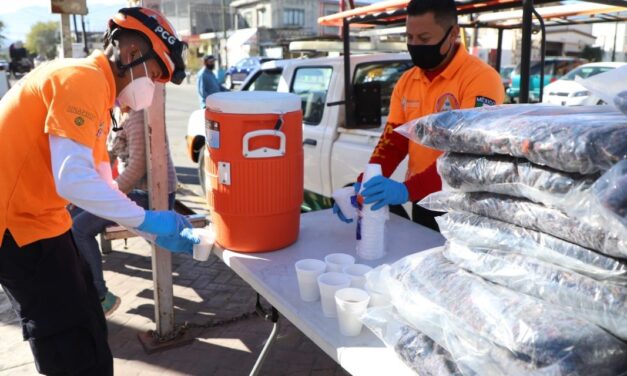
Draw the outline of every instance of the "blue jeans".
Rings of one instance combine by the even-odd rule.
[[[89,266],[93,277],[93,282],[99,297],[102,301],[108,290],[103,275],[102,258],[96,236],[105,230],[105,228],[116,223],[102,218],[76,207],[70,212],[73,219],[72,232],[77,248]],[[133,190],[127,195],[130,199],[146,210],[148,207],[149,201],[147,192],[139,190]],[[170,209],[174,206],[175,196],[174,192],[168,195]]]

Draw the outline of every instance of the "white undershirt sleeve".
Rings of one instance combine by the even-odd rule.
[[[145,215],[145,210],[128,198],[125,194],[111,186],[107,181],[106,174],[106,167],[102,166],[97,170],[94,164],[91,149],[68,138],[49,135],[52,168],[57,192],[60,196],[86,211],[98,216],[128,227],[137,227],[143,222]]]
[[[100,176],[112,189],[119,190],[119,188],[117,182],[113,180],[112,173],[111,165],[107,162],[100,162],[96,168],[96,170]]]

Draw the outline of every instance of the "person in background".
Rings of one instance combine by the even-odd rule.
[[[197,81],[197,91],[199,96],[201,109],[205,109],[206,105],[206,99],[208,96],[217,92],[228,91],[224,87],[220,85],[214,73],[213,72],[215,68],[215,57],[212,55],[207,55],[203,57],[204,67],[198,72]]]
[[[457,20],[457,12],[454,0],[412,0],[408,3],[406,25],[407,48],[414,66],[403,74],[395,86],[392,96],[387,124],[368,163],[381,164],[383,174],[366,182],[361,193],[365,204],[373,204],[372,209],[377,210],[387,205],[401,205],[409,201],[413,202],[412,218],[415,222],[438,231],[435,217],[440,214],[420,207],[415,203],[429,194],[441,190],[441,180],[436,171],[436,160],[443,152],[419,145],[394,132],[395,128],[411,120],[437,112],[499,104],[504,101],[504,90],[499,73],[478,58],[470,55],[458,41],[460,30]],[[404,183],[389,178],[400,163],[409,153],[409,162]],[[350,222],[335,203],[333,210],[343,222]],[[360,191],[363,174],[356,179],[355,194]]]
[[[129,109],[121,114],[120,124],[121,130],[112,133],[108,146],[110,159],[114,162],[117,167],[118,175],[113,182],[121,192],[125,193],[131,200],[144,209],[149,209],[149,203],[147,177],[147,166],[144,119],[144,111],[134,111]],[[103,274],[102,257],[96,237],[114,222],[76,207],[70,212],[73,219],[72,232],[76,245],[90,268],[96,290],[106,317],[112,314],[121,302],[120,298],[108,290]],[[169,204],[168,209],[174,208],[175,192],[177,184],[175,168],[169,150],[169,143],[166,134]]]
[[[116,103],[139,112],[151,105],[156,82],[180,84],[185,77],[184,47],[166,17],[150,8],[121,8],[109,21],[104,42],[104,52],[98,51],[84,59],[60,59],[40,66],[15,85],[0,101],[0,282],[21,322],[23,338],[29,342],[38,372],[47,375],[113,375],[113,359],[107,340],[107,325],[89,268],[75,245],[71,230],[72,220],[67,210],[70,203],[103,218],[154,236],[156,244],[173,252],[192,253],[193,245],[200,241],[191,233],[191,225],[183,216],[173,211],[144,210],[113,185],[106,142],[112,120],[111,112]]]

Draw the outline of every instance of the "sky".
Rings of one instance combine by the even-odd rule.
[[[24,40],[32,25],[37,22],[60,21],[60,15],[54,14],[50,14],[50,0],[2,0],[2,4],[0,7],[0,19],[5,25],[4,34],[7,39],[7,45],[16,40]],[[87,4],[89,11],[89,15],[85,16],[86,30],[91,31],[103,31],[108,19],[116,10],[128,5],[127,0],[87,0]],[[80,29],[80,18],[76,17],[79,29]]]
[[[24,41],[33,24],[40,21],[44,22],[60,20],[60,15],[54,14],[50,14],[50,0],[0,0],[2,4],[0,7],[0,20],[5,24],[4,35],[7,39],[4,46],[6,47],[15,40],[20,40]],[[90,13],[85,17],[86,31],[104,31],[107,20],[112,15],[120,8],[127,6],[128,2],[125,0],[87,0],[87,5]],[[372,3],[382,0],[366,0],[366,2]],[[79,16],[77,19],[79,30],[81,29]],[[72,30],[73,28],[73,23],[71,19]]]

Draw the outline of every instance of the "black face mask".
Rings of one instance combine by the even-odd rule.
[[[214,70],[215,66],[215,64],[207,64],[206,67],[209,70]]]
[[[440,49],[449,35],[453,27],[452,25],[439,43],[431,45],[413,45],[407,44],[409,54],[414,65],[424,70],[429,70],[436,67],[442,63],[448,53],[442,54],[440,53]]]

